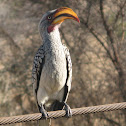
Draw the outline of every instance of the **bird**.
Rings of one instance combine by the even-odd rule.
[[[47,111],[53,111],[60,110],[64,109],[66,111],[66,115],[67,117],[71,117],[73,115],[69,106],[66,102],[71,88],[72,76],[72,63],[70,55],[69,50],[61,41],[59,29],[60,25],[62,24],[64,20],[68,19],[72,19],[78,22],[80,22],[78,17],[76,13],[70,8],[66,7],[60,7],[60,8],[46,12],[42,17],[39,23],[38,27],[39,31],[42,41],[42,43],[37,52],[34,58],[33,64],[32,75],[33,90],[38,108],[40,113],[42,113],[42,118],[46,118],[47,120],[48,115]]]

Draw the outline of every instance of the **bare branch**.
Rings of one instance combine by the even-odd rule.
[[[114,36],[115,36],[112,30],[112,27],[111,29],[109,25],[108,25],[104,15],[103,6],[103,0],[100,0],[100,8],[101,16],[105,30],[106,30],[108,38],[109,38],[111,46],[113,51],[114,57],[113,58],[115,59],[111,59],[114,65],[118,72],[119,70],[120,72],[121,65],[119,59],[119,58],[116,47],[115,48],[115,43],[117,43]]]
[[[120,15],[121,15],[122,11],[126,4],[126,0],[125,0],[123,4],[121,6],[120,4],[120,9],[117,13],[115,17],[116,17],[114,22],[113,24],[115,27],[115,23],[116,24],[118,20]]]
[[[104,119],[113,125],[121,126],[119,123],[109,118],[103,113],[102,116]]]
[[[93,2],[89,1],[87,9],[88,10],[87,15],[87,21],[86,21],[88,24],[90,15],[91,11],[92,3]]]
[[[109,50],[105,45],[104,43],[99,37],[94,29],[95,28],[90,27],[86,22],[87,21],[85,21],[81,18],[80,17],[81,21],[82,22],[84,23],[80,23],[85,26],[86,26],[86,27],[98,41],[103,47],[106,51],[109,56],[112,60],[113,62],[114,60],[114,59]]]
[[[7,40],[8,44],[10,47],[11,53],[12,51],[13,56],[17,56],[15,55],[20,51],[20,47],[16,44],[10,35],[0,26],[0,33],[2,36],[3,37]]]

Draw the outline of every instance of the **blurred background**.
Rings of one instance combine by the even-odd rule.
[[[72,8],[78,15],[80,19],[80,24],[72,20],[68,20],[63,23],[60,30],[62,42],[66,44],[70,51],[73,65],[73,75],[72,88],[68,100],[68,104],[73,108],[105,104],[120,102],[126,101],[126,0],[61,0],[12,0],[0,0],[0,117],[6,116],[10,116],[33,113],[38,112],[35,102],[32,89],[31,79],[31,75],[33,60],[35,53],[41,44],[42,42],[39,35],[38,28],[38,23],[42,16],[46,11],[58,8],[64,6]],[[76,116],[69,119],[63,118],[52,121],[52,126],[122,126],[126,126],[126,111],[122,110],[123,111],[104,112],[104,113]],[[27,123],[22,123],[10,125],[11,126],[27,126],[36,125],[36,122],[29,122]]]

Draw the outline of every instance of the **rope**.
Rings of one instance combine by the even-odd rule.
[[[105,105],[94,106],[90,107],[86,107],[71,109],[72,110],[72,114],[73,116],[77,115],[86,114],[95,113],[108,111],[112,111],[117,110],[126,109],[126,102],[122,102],[122,103],[109,104]],[[36,114],[31,114],[23,115],[8,117],[1,117],[0,120],[0,125],[2,125],[16,123],[24,122],[33,121],[39,120],[41,117],[41,113],[34,113]],[[48,116],[48,120],[50,117],[51,119],[54,118],[56,119],[57,118],[65,116],[65,112],[64,110],[60,110],[58,111],[54,111],[48,112],[49,118]]]

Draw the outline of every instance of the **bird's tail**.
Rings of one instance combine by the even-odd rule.
[[[51,126],[51,119],[46,119],[48,120],[40,120],[36,123],[38,123],[37,126]]]

